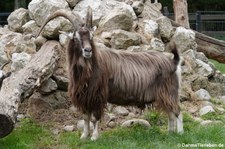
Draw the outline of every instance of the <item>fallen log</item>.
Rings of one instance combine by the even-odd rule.
[[[219,61],[217,62],[225,63],[225,42],[221,40],[216,39],[206,35],[193,30],[195,33],[196,40],[195,38],[195,40],[198,45],[197,47],[197,51],[199,52],[203,52],[209,59],[213,59]],[[181,25],[172,20],[171,21],[171,22],[174,27],[177,27],[181,26]]]
[[[30,62],[24,68],[17,72],[12,74],[12,75],[4,80],[0,92],[0,138],[4,137],[11,133],[15,125],[18,111],[18,107],[21,102],[26,98],[29,97],[36,88],[41,85],[41,83],[47,79],[51,76],[52,76],[54,70],[57,64],[57,62],[59,58],[59,50],[61,50],[61,48],[60,44],[56,41],[47,41],[42,47],[34,56]]]

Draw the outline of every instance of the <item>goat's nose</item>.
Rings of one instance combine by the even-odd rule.
[[[84,51],[87,52],[91,52],[91,48],[85,48]]]

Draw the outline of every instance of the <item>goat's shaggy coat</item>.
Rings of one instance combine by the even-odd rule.
[[[176,74],[176,69],[179,59],[179,58],[176,48],[172,51],[175,55],[173,60],[161,53],[156,51],[142,52],[117,51],[111,50],[96,50],[95,46],[92,40],[89,41],[91,43],[93,55],[90,59],[86,59],[82,56],[80,43],[76,37],[74,40],[70,40],[68,48],[70,81],[69,82],[69,95],[75,105],[84,113],[93,113],[96,118],[99,119],[103,113],[103,111],[106,106],[107,101],[111,103],[122,105],[131,105],[143,108],[145,104],[156,103],[154,104],[167,112],[171,111],[178,115],[180,111],[179,106],[178,91],[179,85],[178,78]],[[89,40],[89,38],[86,31],[81,32],[81,37],[85,37]]]
[[[174,58],[172,59],[161,53],[156,51],[135,52],[125,51],[108,50],[96,49],[95,45],[92,38],[89,30],[91,25],[92,15],[91,9],[89,8],[85,25],[81,26],[78,31],[75,32],[68,44],[69,80],[69,85],[68,89],[69,95],[73,103],[84,115],[84,128],[81,139],[84,139],[88,137],[90,133],[90,116],[94,115],[94,128],[91,140],[95,140],[99,137],[98,128],[98,123],[103,113],[107,103],[108,102],[120,105],[129,105],[136,106],[143,109],[147,104],[152,104],[168,113],[169,119],[168,123],[169,125],[169,131],[175,131],[182,132],[183,130],[182,116],[180,112],[178,95],[179,85],[179,80],[176,72],[179,61],[179,55],[177,49],[173,47],[172,51]],[[64,10],[58,10],[45,21],[38,34],[39,35],[41,31],[49,21],[58,16],[62,16],[69,19],[73,24],[75,29],[76,23],[72,21],[74,20],[73,14]]]

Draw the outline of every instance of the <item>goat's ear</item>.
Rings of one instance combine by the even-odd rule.
[[[62,31],[60,31],[58,32],[64,35],[71,39],[73,39],[74,33],[70,33]]]
[[[92,28],[92,9],[89,5],[88,7],[86,18],[85,25],[90,31]]]

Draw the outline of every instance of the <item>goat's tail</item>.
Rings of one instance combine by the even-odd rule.
[[[178,49],[176,47],[176,43],[175,45],[174,41],[172,41],[166,46],[168,47],[166,47],[168,52],[170,52],[174,54],[173,61],[176,66],[178,65],[180,61],[180,57]]]
[[[173,61],[175,65],[178,65],[180,61],[180,58],[179,53],[176,47],[171,50],[171,51],[174,55]]]

